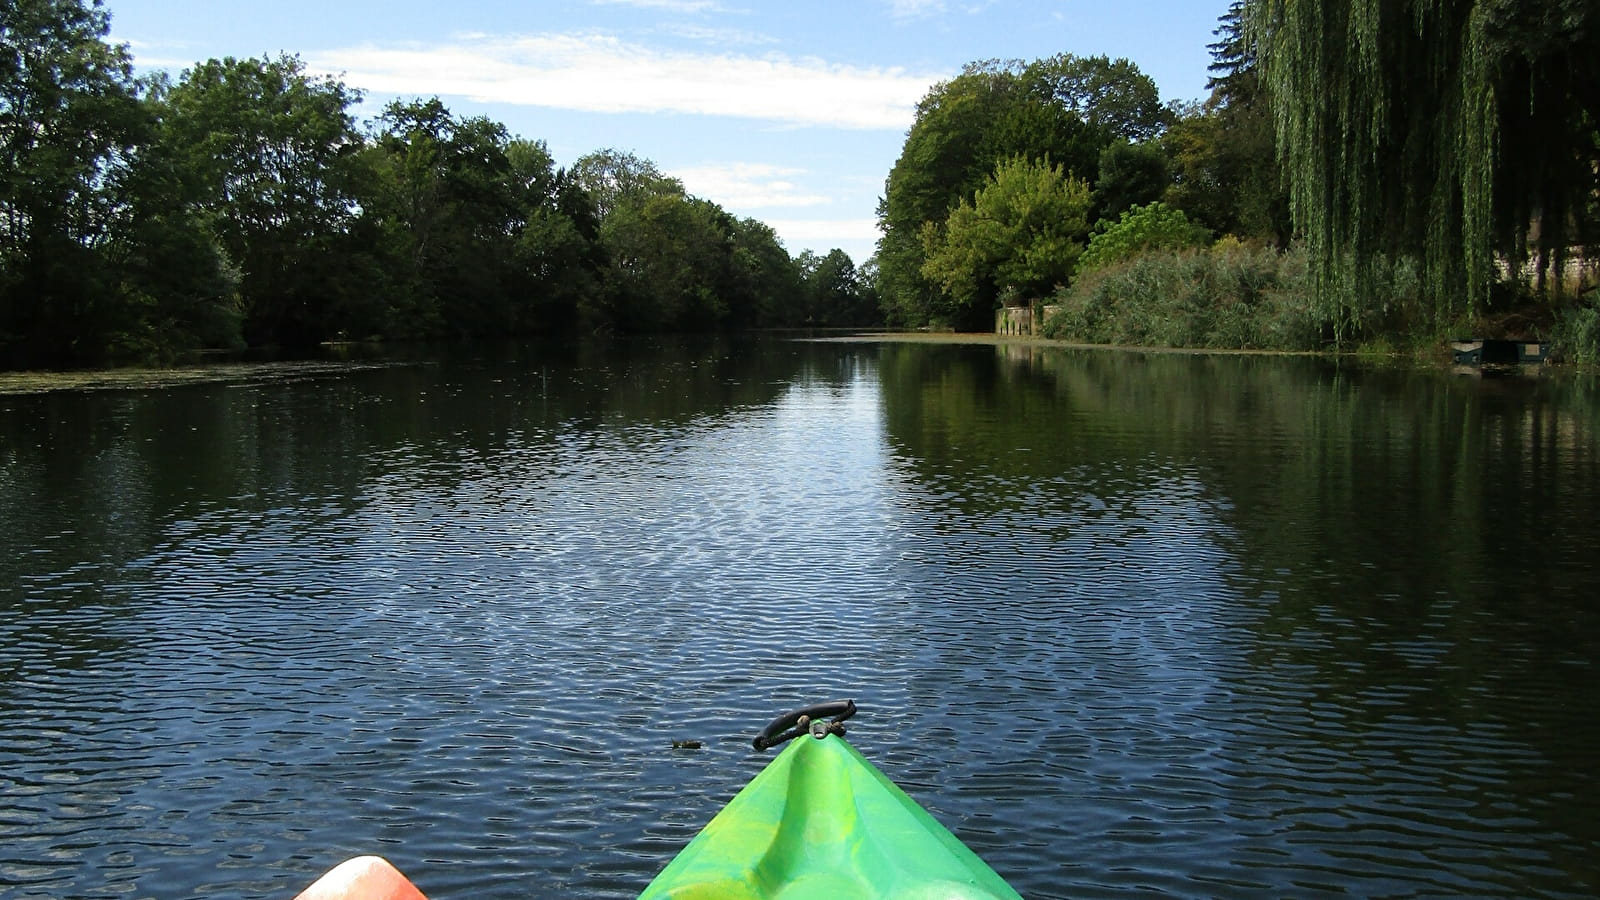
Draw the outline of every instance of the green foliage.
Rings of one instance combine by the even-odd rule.
[[[1046,334],[1059,339],[1102,344],[1230,349],[1310,350],[1322,346],[1327,324],[1314,314],[1306,298],[1307,285],[1303,255],[1225,240],[1209,250],[1152,251],[1087,274],[1056,295],[1054,310],[1045,323]]]
[[[1361,331],[1338,335],[1339,324],[1314,297],[1315,283],[1303,248],[1282,251],[1228,237],[1203,250],[1148,250],[1080,274],[1069,289],[1056,293],[1058,308],[1045,329],[1053,336],[1096,343],[1237,349],[1312,350],[1343,340],[1379,340],[1394,334],[1432,334],[1421,268],[1411,258],[1380,256],[1374,263],[1375,279],[1363,295],[1338,298],[1342,316],[1366,323]]]
[[[1003,291],[1025,298],[1039,297],[1067,281],[1083,248],[1090,198],[1088,183],[1045,161],[1037,163],[1018,157],[1002,162],[971,202],[960,202],[941,227],[929,222],[923,233],[926,256],[922,274],[941,289],[940,318],[962,328],[986,326]]]
[[[430,337],[521,334],[537,331],[570,300],[560,282],[568,267],[582,265],[575,229],[553,210],[556,175],[549,152],[541,142],[510,139],[502,125],[481,117],[457,118],[436,99],[390,103],[375,124],[379,128],[367,161],[377,176],[363,205],[368,215],[384,223],[385,240],[378,245],[385,255],[395,297],[383,333],[403,337]],[[529,292],[530,283],[545,290]]]
[[[1584,302],[1563,310],[1558,317],[1551,337],[1557,354],[1562,360],[1589,365],[1600,365],[1600,290],[1590,291]]]
[[[727,218],[726,223],[729,233],[728,283],[723,288],[729,295],[729,314],[722,325],[737,328],[772,326],[786,323],[793,308],[801,304],[806,293],[800,262],[790,257],[773,228],[751,218],[739,219]]]
[[[112,183],[123,159],[137,147],[144,125],[132,82],[130,61],[124,48],[107,45],[108,18],[99,7],[68,0],[0,0],[0,215],[0,357],[51,362],[80,357],[103,359],[113,355],[126,330],[144,330],[138,302],[116,291],[116,275],[97,248],[115,228],[116,199]]]
[[[1054,136],[1046,104],[1030,102],[1015,66],[992,61],[970,65],[956,78],[935,86],[918,104],[916,120],[908,133],[901,155],[889,173],[879,216],[884,235],[878,250],[884,293],[890,307],[890,320],[900,324],[921,324],[927,321],[936,291],[920,272],[926,256],[920,235],[927,222],[942,222],[963,197],[970,197],[994,168],[991,133],[1005,131],[1008,142]]]
[[[751,220],[738,220],[713,203],[686,195],[680,182],[661,173],[653,163],[627,152],[605,150],[584,156],[574,167],[573,179],[594,202],[599,219],[598,242],[603,259],[601,292],[581,305],[581,316],[591,329],[631,331],[704,331],[727,327],[747,327],[784,322],[802,302],[800,272],[769,227]]]
[[[678,180],[662,174],[654,163],[630,152],[613,149],[603,149],[586,154],[573,165],[572,175],[575,181],[589,196],[599,217],[604,218],[624,202],[636,202],[652,196],[674,196],[684,194],[683,185]]]
[[[0,365],[166,360],[191,349],[256,345],[303,345],[335,338],[430,338],[517,334],[581,328],[599,331],[755,327],[809,320],[858,321],[873,317],[876,296],[842,251],[829,254],[808,283],[771,228],[684,194],[682,185],[634,154],[600,150],[559,171],[544,142],[515,138],[486,117],[457,117],[436,98],[392,101],[363,134],[350,114],[361,95],[332,78],[311,76],[296,57],[206,60],[177,78],[135,82],[126,49],[105,43],[110,21],[94,0],[0,0],[0,345]]]
[[[1173,165],[1174,180],[1163,199],[1216,233],[1275,242],[1279,247],[1287,246],[1292,236],[1288,197],[1277,159],[1276,134],[1270,102],[1261,83],[1255,51],[1244,26],[1246,2],[1235,0],[1220,20],[1217,42],[1209,45],[1213,55],[1211,95],[1205,103],[1180,109],[1161,141]]]
[[[1365,324],[1345,303],[1368,295],[1379,279],[1382,253],[1396,253],[1418,259],[1433,315],[1442,320],[1488,308],[1498,255],[1510,262],[1514,274],[1532,254],[1541,273],[1559,270],[1574,241],[1595,244],[1592,202],[1600,153],[1600,7],[1589,0],[1413,0],[1353,4],[1331,0],[1253,0],[1245,12],[1263,80],[1270,92],[1281,153],[1290,182],[1292,211],[1310,250],[1317,296],[1342,337]]]
[[[1098,217],[1104,218],[1116,217],[1132,207],[1145,205],[1161,199],[1171,183],[1172,169],[1170,161],[1161,146],[1155,143],[1135,144],[1118,142],[1108,145],[1100,156],[1098,168],[1099,174],[1094,190]]]
[[[1242,103],[1253,103],[1259,91],[1259,83],[1255,48],[1247,27],[1246,0],[1231,0],[1228,8],[1219,19],[1219,24],[1214,33],[1219,40],[1207,45],[1214,61],[1207,68],[1213,74],[1208,80],[1207,87],[1219,105],[1227,106]]]
[[[96,233],[107,172],[139,142],[141,123],[127,49],[104,42],[110,21],[99,7],[69,0],[0,0],[0,119],[0,252],[9,263],[28,253],[29,242],[55,235],[74,240]]]
[[[1273,242],[1285,247],[1291,236],[1288,199],[1277,162],[1272,118],[1265,104],[1219,103],[1215,94],[1210,102],[1183,111],[1162,139],[1173,164],[1174,180],[1161,199],[1217,233]]]
[[[708,331],[725,327],[780,324],[786,316],[784,310],[801,305],[800,273],[769,227],[755,221],[735,219],[714,203],[678,193],[644,191],[624,196],[601,223],[601,242],[607,254],[605,308],[595,312],[603,327],[626,331]]]
[[[128,297],[140,312],[138,324],[127,323],[112,359],[148,361],[167,360],[182,352],[207,348],[242,349],[243,311],[239,294],[240,274],[203,218],[172,202],[174,198],[162,190],[164,183],[146,184],[138,176],[125,192],[127,221],[106,247],[106,257],[119,274],[118,291]],[[144,168],[137,175],[149,174]]]
[[[953,209],[970,200],[1003,161],[1016,157],[1032,160],[1047,159],[1094,183],[1103,149],[1117,140],[1141,140],[1159,133],[1168,120],[1153,83],[1128,61],[1063,55],[1029,64],[991,60],[972,63],[958,77],[935,86],[921,101],[901,154],[889,174],[879,216],[884,235],[878,247],[878,283],[890,321],[914,325],[949,316],[950,299],[924,270],[931,245],[923,239],[929,227],[942,228]]]
[[[360,97],[335,79],[309,76],[298,58],[209,60],[185,71],[177,83],[156,93],[160,105],[159,152],[172,160],[182,194],[210,224],[223,251],[239,268],[246,337],[252,344],[308,344],[327,335],[325,294],[343,266],[338,248],[355,218],[354,171],[360,140],[348,110]]]
[[[1079,262],[1077,270],[1080,274],[1130,259],[1139,254],[1152,250],[1171,250],[1203,246],[1211,236],[1205,227],[1191,222],[1183,212],[1159,202],[1128,209],[1115,224],[1104,220],[1097,225]]]
[[[1061,107],[1074,113],[1092,128],[1106,132],[1111,138],[1134,143],[1149,141],[1157,137],[1167,124],[1168,116],[1160,102],[1158,89],[1153,80],[1142,73],[1134,63],[1125,58],[1113,60],[1104,55],[1088,57],[1061,54],[1030,65],[1026,72],[1027,80],[1040,88]]]
[[[784,324],[826,327],[871,325],[878,322],[877,296],[869,279],[842,250],[834,249],[822,257],[807,251],[802,253],[797,261],[804,283],[804,306]]]

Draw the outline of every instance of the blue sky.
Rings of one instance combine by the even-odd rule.
[[[1209,41],[1228,0],[863,0],[813,3],[740,0],[573,0],[569,2],[470,0],[442,3],[413,0],[104,0],[112,19],[112,40],[129,44],[140,67],[178,71],[210,57],[296,54],[315,72],[333,74],[367,95],[363,119],[391,98],[439,96],[457,115],[487,115],[521,137],[545,140],[560,165],[601,147],[632,151],[682,180],[689,192],[774,226],[791,254],[842,248],[859,264],[874,252],[876,204],[922,95],[974,59],[1036,59],[1062,52],[1130,58],[1156,82],[1165,101],[1203,98]]]

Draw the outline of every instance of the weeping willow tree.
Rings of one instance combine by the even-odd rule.
[[[1502,276],[1533,279],[1542,289],[1549,274],[1562,272],[1573,245],[1594,247],[1600,142],[1600,6],[1594,0],[1249,0],[1247,29],[1272,103],[1295,221],[1312,254],[1317,295],[1344,338],[1374,315],[1365,300],[1396,258],[1414,260],[1423,278],[1424,312],[1438,322],[1489,310],[1492,286]]]

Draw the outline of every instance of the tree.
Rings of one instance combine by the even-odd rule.
[[[1126,57],[1113,60],[1105,56],[1080,57],[1070,54],[1062,54],[1030,64],[1023,77],[1037,90],[1041,90],[1057,105],[1074,113],[1091,127],[1105,132],[1112,138],[1137,143],[1157,138],[1167,125],[1168,115],[1161,103],[1156,84]]]
[[[1290,182],[1293,215],[1310,248],[1318,294],[1347,333],[1364,325],[1360,301],[1379,277],[1386,253],[1399,252],[1422,260],[1432,316],[1439,319],[1486,310],[1499,257],[1517,271],[1532,257],[1540,274],[1559,270],[1573,242],[1596,244],[1592,206],[1600,170],[1600,7],[1589,0],[1403,0],[1374,4],[1254,0],[1247,11],[1262,78],[1271,95],[1282,161]]]
[[[856,267],[847,253],[836,248],[821,257],[810,251],[803,252],[797,261],[805,283],[805,299],[800,318],[790,323],[824,327],[861,326],[879,322],[877,299],[866,276]]]
[[[608,256],[606,292],[609,299],[607,326],[623,331],[640,332],[704,329],[718,324],[726,311],[724,298],[714,290],[726,258],[725,235],[717,225],[712,204],[673,194],[641,194],[617,203],[602,220],[601,237]]]
[[[180,352],[204,348],[237,349],[244,347],[242,310],[239,293],[240,274],[218,240],[212,220],[196,197],[185,191],[179,162],[155,136],[162,107],[158,101],[146,100],[145,142],[111,178],[111,190],[116,198],[116,218],[101,249],[117,280],[112,294],[138,313],[117,327],[115,357],[145,360],[165,360]]]
[[[1032,160],[1049,159],[1091,183],[1097,182],[1102,151],[1117,139],[1137,141],[1159,134],[1167,119],[1152,81],[1126,60],[1062,55],[1032,63],[992,60],[970,63],[958,77],[935,86],[921,102],[900,156],[889,175],[878,215],[884,234],[877,251],[879,283],[891,320],[906,324],[925,323],[941,303],[940,289],[925,276],[928,244],[921,238],[930,222],[938,229],[960,202],[969,201],[1001,162],[1017,155]]]
[[[531,225],[555,242],[571,237],[541,213],[554,203],[555,175],[549,151],[539,142],[512,140],[503,126],[484,117],[456,117],[437,99],[390,102],[374,124],[378,130],[373,139],[377,185],[371,196],[371,212],[382,220],[398,277],[391,329],[398,335],[428,337],[526,333],[544,325],[537,302],[528,295],[529,266],[548,267],[552,258],[530,260],[543,249],[522,238]],[[548,270],[538,272],[540,279],[552,276]]]
[[[586,299],[599,292],[604,256],[599,240],[599,222],[593,204],[568,170],[555,169],[547,148],[543,143],[515,139],[507,149],[513,179],[522,191],[522,221],[514,258],[520,274],[518,292],[528,301],[529,328],[541,331],[568,331],[583,325],[580,313]]]
[[[725,289],[729,296],[729,315],[725,323],[729,327],[752,327],[784,324],[790,310],[801,305],[804,288],[801,271],[770,226],[750,218],[734,219],[730,216],[728,221],[730,262],[729,271],[730,282]]]
[[[1213,58],[1208,85],[1212,93],[1204,104],[1179,109],[1161,140],[1174,169],[1174,181],[1165,194],[1165,201],[1217,233],[1287,245],[1292,236],[1287,193],[1277,161],[1276,135],[1270,104],[1260,80],[1256,55],[1245,26],[1246,2],[1235,0],[1218,22],[1217,41],[1209,45]]]
[[[918,104],[915,122],[907,135],[901,154],[887,177],[885,195],[879,206],[880,226],[884,233],[878,248],[881,282],[892,322],[917,325],[927,320],[936,296],[935,288],[921,274],[926,255],[920,234],[927,222],[943,222],[953,207],[976,190],[994,166],[994,145],[1019,143],[1022,134],[1033,136],[1049,131],[1045,104],[1038,103],[1039,110],[1016,109],[1028,105],[1019,75],[1019,65],[988,61],[970,64],[959,77],[935,86]],[[1003,139],[994,133],[1007,132]]]
[[[246,337],[252,344],[303,344],[325,339],[331,330],[326,311],[344,272],[349,230],[355,219],[354,165],[362,145],[348,110],[360,97],[335,79],[308,76],[298,58],[284,56],[277,59],[212,59],[185,71],[177,84],[158,91],[157,98],[163,105],[159,141],[177,163],[184,190],[210,219],[219,244],[240,273]]]
[[[767,324],[783,318],[785,308],[795,305],[800,290],[798,270],[770,227],[753,220],[735,218],[715,203],[686,195],[680,181],[665,175],[651,162],[626,152],[602,150],[579,159],[570,176],[594,202],[599,219],[599,242],[605,257],[603,290],[579,312],[590,328],[630,331],[696,331]]]
[[[1097,214],[1104,218],[1114,218],[1130,208],[1158,200],[1170,185],[1172,172],[1170,162],[1161,147],[1154,143],[1135,144],[1119,141],[1106,147],[1099,159],[1099,176],[1094,186]]]
[[[1036,299],[1067,283],[1082,249],[1090,203],[1088,182],[1070,176],[1062,166],[1015,157],[1000,164],[989,181],[975,195],[971,203],[961,202],[941,227],[929,222],[922,232],[928,255],[922,273],[943,290],[938,310],[946,321],[966,330],[987,326],[996,303],[1004,297]]]
[[[1219,19],[1219,24],[1214,33],[1219,40],[1207,45],[1213,60],[1207,67],[1212,74],[1208,79],[1207,89],[1212,92],[1218,104],[1224,106],[1240,103],[1253,103],[1259,92],[1256,52],[1247,27],[1246,0],[1232,0],[1227,11]]]
[[[98,5],[66,0],[0,0],[0,161],[0,361],[34,364],[160,361],[197,347],[232,347],[241,343],[236,275],[206,218],[184,189],[180,166],[158,138],[162,104],[141,95],[125,48],[104,42],[110,21]]]
[[[139,142],[144,126],[125,48],[104,42],[110,21],[99,5],[70,0],[0,0],[0,211],[0,354],[20,359],[62,361],[102,357],[135,311],[116,307],[115,279],[100,252],[118,208],[110,182]]]
[[[599,216],[603,220],[620,204],[630,199],[638,199],[647,196],[680,195],[684,193],[683,185],[678,180],[662,174],[653,162],[626,151],[611,149],[603,149],[584,155],[573,165],[572,178],[590,197]]]

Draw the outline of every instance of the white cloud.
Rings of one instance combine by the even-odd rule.
[[[941,75],[912,75],[901,69],[839,65],[813,58],[670,52],[638,45],[600,34],[550,34],[525,36],[464,35],[436,45],[383,46],[368,45],[307,55],[310,68],[335,74],[354,87],[393,94],[459,96],[479,101],[607,113],[676,113],[758,119],[789,124],[840,128],[902,130],[912,123],[916,103]]]
[[[830,197],[806,191],[790,179],[807,174],[806,170],[763,163],[735,163],[726,165],[710,165],[673,169],[667,173],[681,181],[689,193],[712,200],[722,206],[731,209],[780,208],[800,208],[827,205],[834,201]]]
[[[662,32],[686,39],[719,46],[738,45],[774,45],[782,42],[778,38],[752,31],[729,28],[686,25],[666,25],[661,27]]]

